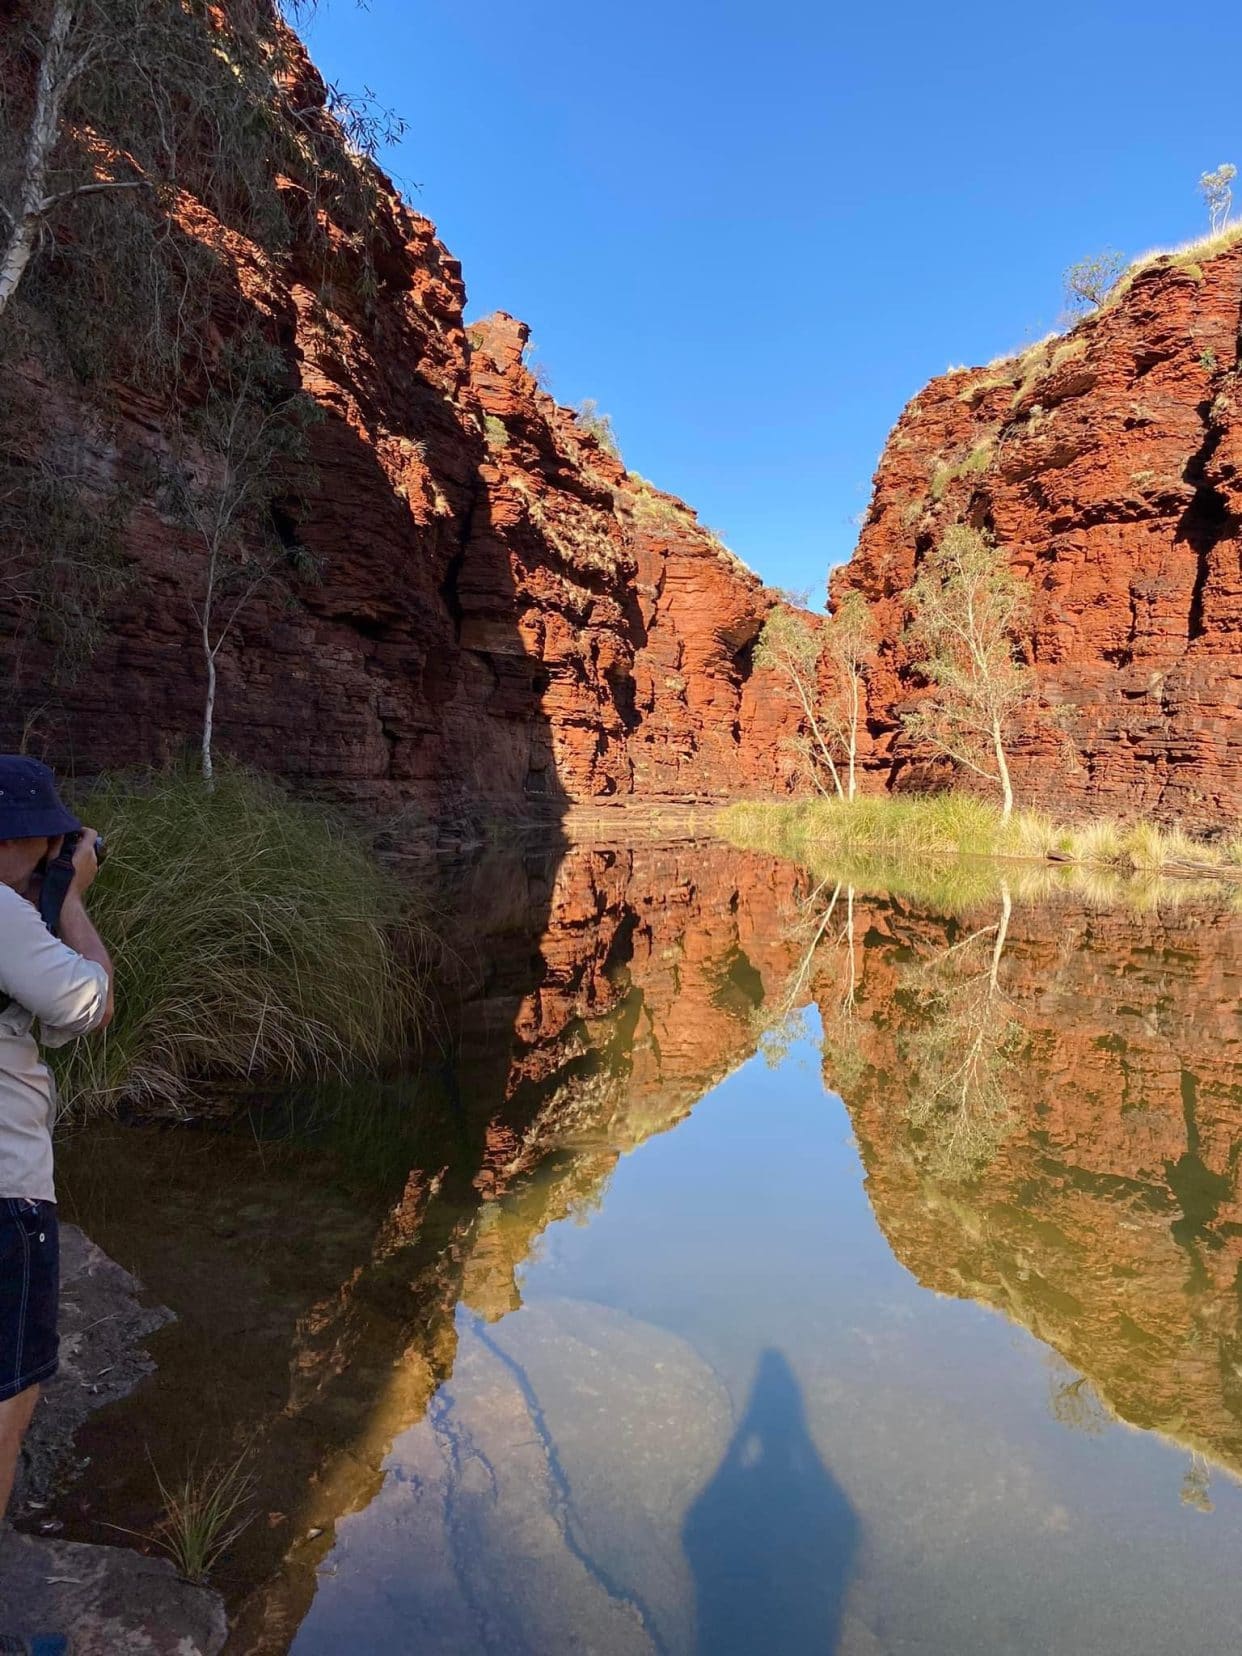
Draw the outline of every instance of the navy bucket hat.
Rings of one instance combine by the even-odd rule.
[[[24,756],[0,754],[0,840],[51,837],[78,831],[82,826],[78,819],[65,807],[58,796],[52,771],[39,761]]]

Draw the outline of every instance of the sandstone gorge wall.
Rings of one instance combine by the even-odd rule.
[[[1242,653],[1239,636],[1242,607],[1240,436],[1237,407],[1242,241],[1227,239],[1211,256],[1156,259],[1142,268],[1122,294],[1068,335],[986,368],[951,372],[929,384],[906,408],[886,444],[856,554],[832,579],[835,594],[858,588],[873,606],[883,643],[871,686],[869,763],[875,782],[918,782],[923,767],[900,733],[899,714],[918,688],[899,638],[918,559],[951,521],[965,521],[992,531],[1035,596],[1032,653],[1045,705],[1015,741],[1018,793],[1067,806],[1166,816],[1209,827],[1242,811]]]
[[[213,314],[208,357],[254,321],[284,355],[290,387],[307,391],[324,416],[309,431],[310,457],[286,479],[276,529],[309,552],[319,579],[283,578],[247,609],[220,658],[219,749],[318,792],[446,819],[476,804],[530,812],[595,799],[693,800],[788,788],[790,707],[765,674],[751,671],[751,648],[774,597],[680,503],[638,480],[538,384],[522,360],[527,329],[504,314],[466,328],[462,274],[425,218],[405,208],[383,179],[370,234],[373,269],[352,258],[351,225],[327,225],[332,263],[302,235],[275,256],[219,222],[201,201],[183,196],[174,210],[179,233],[212,250],[228,274]],[[53,684],[57,624],[32,603],[32,591],[67,572],[22,567],[9,532],[0,586],[0,747],[26,744],[82,771],[164,761],[196,741],[205,683],[191,608],[203,561],[203,547],[170,515],[151,479],[169,445],[170,412],[123,383],[88,399],[55,351],[5,354],[0,461],[19,469],[59,465],[82,487],[88,515],[121,516],[122,586],[107,605],[85,669]],[[321,80],[303,57],[293,103],[328,123]],[[187,375],[182,398],[200,395]]]

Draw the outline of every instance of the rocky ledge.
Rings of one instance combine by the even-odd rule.
[[[0,1633],[62,1632],[71,1635],[74,1656],[216,1656],[228,1634],[223,1602],[214,1591],[193,1586],[178,1576],[171,1562],[124,1548],[77,1544],[42,1532],[40,1515],[56,1482],[74,1471],[73,1434],[91,1412],[127,1394],[155,1366],[140,1343],[172,1317],[166,1308],[144,1305],[141,1285],[72,1225],[62,1228],[62,1361],[60,1373],[46,1388],[24,1448],[14,1506],[18,1521],[34,1533],[0,1532]]]

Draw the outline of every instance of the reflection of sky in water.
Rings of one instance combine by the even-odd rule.
[[[459,1360],[430,1417],[394,1444],[384,1490],[368,1510],[344,1522],[295,1649],[303,1656],[352,1649],[386,1651],[822,1651],[994,1656],[1003,1652],[1162,1656],[1189,1643],[1209,1652],[1236,1649],[1242,1594],[1235,1571],[1242,1493],[1223,1476],[1213,1480],[1214,1513],[1199,1513],[1178,1499],[1188,1456],[1155,1439],[1081,1410],[1088,1432],[1054,1419],[1049,1400],[1073,1378],[1034,1338],[977,1305],[929,1294],[895,1261],[869,1209],[845,1108],[821,1087],[817,1046],[802,1041],[775,1072],[754,1059],[707,1096],[684,1123],[621,1160],[590,1222],[553,1225],[520,1277],[524,1308],[489,1326],[462,1310]]]

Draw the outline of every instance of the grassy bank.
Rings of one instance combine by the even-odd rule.
[[[106,1035],[75,1044],[57,1060],[65,1106],[84,1112],[125,1102],[179,1113],[203,1080],[259,1085],[377,1068],[409,1042],[422,1010],[426,931],[412,913],[410,896],[378,865],[362,840],[322,809],[290,800],[272,784],[242,771],[224,771],[211,792],[190,772],[102,783],[77,801],[80,811],[109,838],[109,857],[90,898],[92,915],[115,958],[118,1014]]]
[[[929,899],[960,900],[986,895],[1002,876],[1031,895],[1066,887],[1105,901],[1124,896],[1136,901],[1161,899],[1206,880],[1242,894],[1242,835],[1209,843],[1145,822],[1125,826],[1109,820],[1065,825],[1037,812],[1018,812],[1005,824],[996,806],[970,795],[948,793],[905,797],[864,797],[854,801],[744,802],[727,808],[717,817],[719,830],[740,846],[773,852],[818,868],[828,863],[844,878],[864,887]]]

